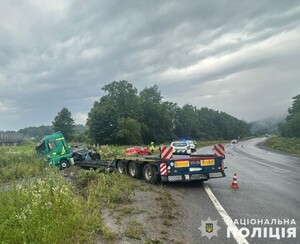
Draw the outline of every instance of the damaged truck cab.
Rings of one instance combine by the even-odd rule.
[[[55,166],[61,169],[65,169],[66,168],[73,164],[74,164],[74,162],[71,156],[71,151],[62,133],[60,131],[51,135],[44,137],[41,141],[36,148],[37,153],[42,156],[46,158],[49,163],[50,166]]]

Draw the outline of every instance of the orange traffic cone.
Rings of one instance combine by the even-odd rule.
[[[231,186],[231,188],[238,189],[239,187],[237,180],[237,175],[238,174],[234,173],[233,180]]]

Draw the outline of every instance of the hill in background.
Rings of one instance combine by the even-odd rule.
[[[287,115],[285,114],[281,114],[283,115],[278,115],[269,117],[264,119],[251,122],[251,129],[250,129],[252,134],[256,135],[269,134],[274,133],[277,129],[279,124],[285,121]]]

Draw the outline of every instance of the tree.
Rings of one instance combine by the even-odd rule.
[[[116,108],[102,97],[99,102],[97,101],[95,102],[93,107],[88,114],[87,124],[89,136],[94,143],[106,144],[110,144],[115,143],[114,138],[114,133],[116,128],[117,114]]]
[[[107,94],[100,98],[100,100],[95,102],[93,107],[89,113],[87,121],[87,125],[89,132],[90,137],[94,143],[107,144],[120,144],[120,141],[128,141],[123,136],[129,134],[125,133],[122,137],[118,131],[120,128],[121,118],[131,118],[138,122],[140,107],[139,98],[137,95],[137,89],[131,84],[124,80],[118,82],[114,81],[106,85],[102,88]]]
[[[131,117],[135,119],[138,117],[139,111],[139,99],[137,95],[137,90],[132,84],[127,81],[123,80],[122,80],[118,82],[114,81],[106,85],[102,88],[106,93],[108,94],[101,98],[100,102],[104,99],[106,100],[104,101],[109,103],[115,108],[117,113],[119,117]]]
[[[293,106],[288,109],[288,115],[285,123],[279,125],[279,129],[280,133],[283,137],[295,137],[300,138],[300,94],[294,97],[293,98],[294,101],[293,101],[292,105]]]
[[[54,132],[61,131],[65,137],[67,141],[71,139],[74,132],[75,124],[75,122],[70,111],[66,108],[64,107],[57,115],[52,122],[52,124]]]
[[[116,136],[120,145],[127,145],[134,144],[138,144],[142,143],[141,132],[141,127],[138,121],[134,119],[127,117],[129,118],[120,118],[117,123],[117,127]]]
[[[173,138],[173,130],[172,121],[173,119],[171,106],[167,103],[162,102],[162,97],[157,85],[148,88],[144,88],[140,93],[140,103],[141,115],[140,117],[143,140],[145,143],[149,143],[153,141],[157,143],[161,142],[165,142]]]

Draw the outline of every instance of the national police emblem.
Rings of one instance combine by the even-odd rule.
[[[217,232],[218,232],[219,229],[221,229],[217,224],[217,220],[213,221],[212,221],[210,217],[205,221],[202,221],[201,219],[201,226],[198,228],[202,233],[201,237],[202,236],[207,236],[209,240],[210,239],[214,236],[218,236]]]

